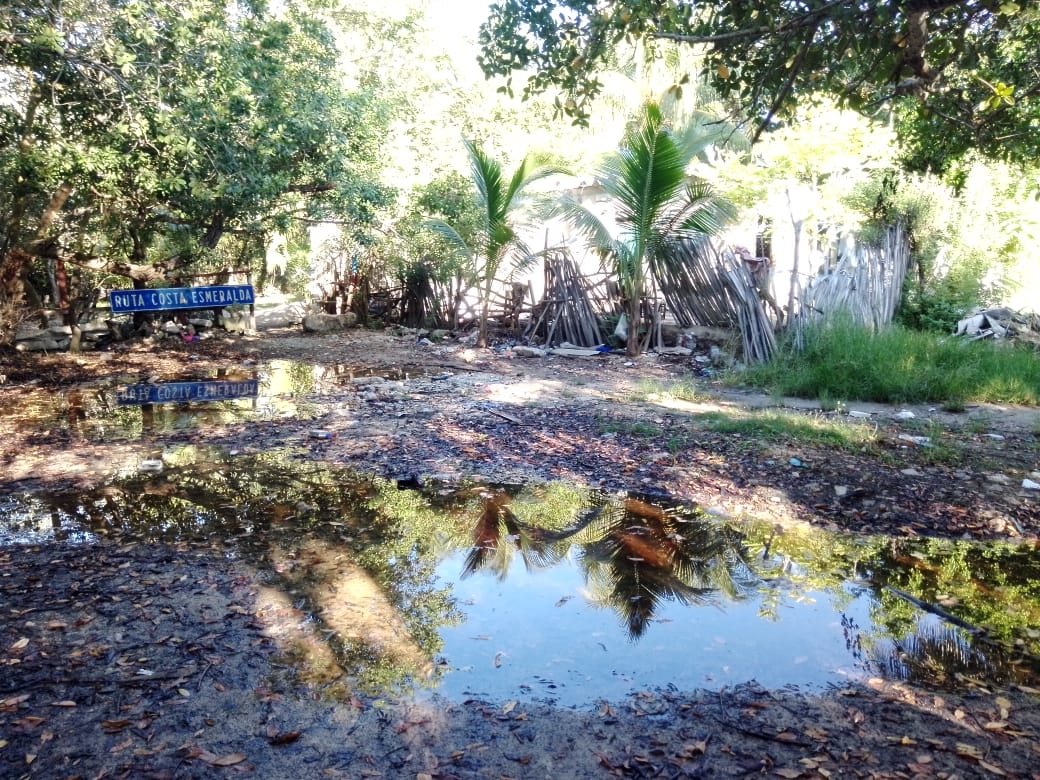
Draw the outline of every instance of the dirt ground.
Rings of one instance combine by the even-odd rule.
[[[255,776],[437,778],[740,777],[1040,777],[1040,691],[980,689],[955,696],[884,682],[823,692],[767,691],[753,683],[721,691],[650,691],[588,711],[500,702],[333,702],[289,684],[279,672],[278,630],[294,620],[290,609],[270,601],[255,571],[217,551],[111,544],[90,553],[57,546],[0,548],[0,776],[46,778]],[[197,433],[154,434],[133,443],[86,441],[70,426],[32,427],[9,410],[33,397],[104,383],[207,379],[220,370],[247,377],[277,358],[322,366],[336,388],[308,400],[317,411],[307,420],[262,420],[207,429],[209,443],[248,452],[276,446],[295,447],[313,459],[412,482],[563,480],[675,496],[732,515],[750,515],[780,523],[804,522],[859,532],[1014,540],[1035,545],[1040,528],[1040,499],[1022,480],[1040,481],[1040,413],[1030,409],[972,407],[963,412],[856,404],[834,410],[718,386],[695,356],[508,357],[508,353],[364,330],[319,336],[285,328],[171,346],[131,343],[103,353],[40,356],[0,353],[0,491],[21,492],[94,485],[121,462],[146,457]],[[707,420],[781,406],[809,420],[825,418],[875,430],[878,444],[858,451],[715,431]],[[310,438],[316,427],[332,434],[330,439]]]

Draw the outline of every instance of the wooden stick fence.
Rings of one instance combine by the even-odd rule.
[[[854,251],[842,254],[833,269],[811,280],[800,294],[801,310],[804,318],[811,319],[830,316],[840,311],[846,312],[858,323],[876,330],[892,320],[900,299],[910,260],[909,242],[902,223],[888,228],[880,243],[873,246],[857,246]]]
[[[554,346],[566,341],[576,346],[592,347],[602,343],[597,310],[592,303],[595,287],[587,277],[581,273],[571,255],[565,250],[546,253],[544,260],[545,286],[542,303],[537,317],[533,316],[524,334],[526,339],[545,332],[544,344]]]

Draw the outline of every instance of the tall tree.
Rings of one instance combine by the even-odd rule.
[[[478,345],[485,348],[488,342],[488,316],[493,285],[501,268],[507,264],[520,265],[532,258],[534,254],[524,241],[519,231],[525,215],[525,208],[534,205],[538,199],[529,197],[527,190],[532,184],[561,170],[551,166],[540,166],[529,156],[524,158],[511,177],[506,179],[500,164],[488,156],[476,143],[468,140],[464,142],[470,158],[471,172],[480,218],[480,224],[472,243],[468,242],[455,227],[445,222],[430,222],[431,226],[460,250],[473,258],[475,279],[479,287],[480,307]]]
[[[0,259],[0,300],[17,300],[27,269],[44,257],[123,274],[142,285],[203,260],[227,234],[261,236],[295,217],[347,219],[362,231],[388,193],[377,181],[378,129],[383,120],[375,86],[362,84],[350,92],[343,87],[334,39],[327,27],[305,9],[269,10],[264,2],[228,4],[210,0],[158,0],[148,3],[84,0],[72,3],[37,0],[0,11],[0,70],[12,96],[0,106],[0,201],[4,205]]]
[[[625,300],[628,320],[627,353],[633,357],[641,352],[639,326],[646,279],[654,270],[678,259],[668,249],[678,241],[703,239],[720,231],[729,213],[728,205],[707,182],[687,174],[691,164],[710,144],[721,140],[721,130],[708,131],[696,121],[676,131],[665,124],[659,104],[651,102],[644,106],[639,123],[628,133],[620,150],[609,157],[599,172],[598,179],[614,206],[616,225],[606,224],[600,216],[573,199],[565,197],[560,204],[563,213],[603,255],[613,262]]]
[[[606,61],[634,40],[641,40],[652,53],[660,43],[671,40],[699,48],[704,71],[719,92],[739,104],[745,117],[761,131],[784,119],[792,106],[823,91],[868,114],[895,107],[905,135],[912,143],[910,164],[939,166],[973,148],[1000,159],[1035,160],[1040,152],[1040,72],[1036,58],[1040,47],[1040,9],[1037,4],[980,0],[889,0],[867,3],[844,0],[810,0],[793,4],[784,0],[735,0],[680,2],[673,0],[632,0],[592,3],[585,0],[501,0],[491,4],[488,19],[481,29],[482,67],[489,77],[528,72],[524,96],[558,88],[564,94],[560,109],[580,123],[588,119],[589,104],[603,89],[599,75]]]

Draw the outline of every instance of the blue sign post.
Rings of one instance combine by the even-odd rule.
[[[109,293],[111,312],[118,313],[223,307],[233,305],[251,305],[256,303],[252,284],[182,288],[165,288],[134,290],[114,290]]]

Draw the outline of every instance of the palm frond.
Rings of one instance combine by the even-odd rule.
[[[481,206],[486,222],[494,222],[502,211],[503,176],[500,165],[494,160],[486,155],[484,151],[472,141],[465,140],[464,144],[469,155],[471,168],[471,176],[478,193],[478,200]]]
[[[453,226],[442,220],[436,220],[432,219],[426,221],[424,225],[442,238],[457,252],[461,255],[469,257],[476,253],[474,250]]]
[[[571,195],[567,194],[557,200],[554,208],[550,216],[563,218],[592,246],[602,250],[613,243],[614,237],[612,229],[597,215]]]

